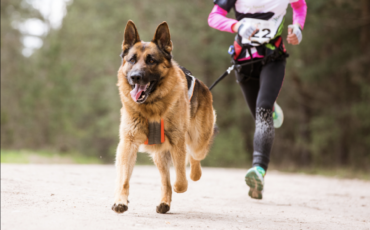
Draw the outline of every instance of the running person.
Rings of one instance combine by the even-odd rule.
[[[249,196],[256,199],[262,199],[262,194],[264,183],[264,178],[268,165],[275,132],[274,127],[280,126],[278,118],[282,116],[282,111],[275,102],[282,86],[285,73],[285,67],[287,54],[281,36],[287,7],[290,3],[293,9],[293,24],[288,27],[288,35],[287,40],[289,44],[298,45],[302,39],[302,30],[304,26],[306,16],[307,8],[305,0],[214,0],[215,5],[208,18],[209,26],[219,30],[237,34],[234,43],[233,58],[236,64],[245,64],[253,61],[253,64],[247,65],[242,65],[240,69],[236,69],[235,74],[245,99],[255,120],[255,125],[253,161],[253,167],[247,171],[245,178],[246,183],[250,187]],[[236,20],[225,17],[233,7],[235,11]]]

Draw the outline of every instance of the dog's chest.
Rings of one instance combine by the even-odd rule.
[[[164,131],[165,123],[163,119],[161,119],[161,122],[149,122],[148,125],[148,137],[146,141],[143,143],[146,145],[152,145],[164,143],[165,139],[165,135]],[[188,98],[190,102],[193,96],[196,83],[196,78],[190,74],[192,73],[191,72],[182,67],[181,67],[186,77],[188,89]]]

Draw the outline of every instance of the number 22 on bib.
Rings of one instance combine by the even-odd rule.
[[[248,44],[254,46],[259,46],[265,43],[268,43],[274,36],[276,32],[276,29],[275,24],[273,21],[269,21],[257,19],[247,18],[245,18],[240,21],[243,22],[254,25],[258,30],[250,39],[242,37],[242,44]]]

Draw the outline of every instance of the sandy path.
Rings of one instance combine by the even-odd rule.
[[[246,170],[204,168],[202,180],[196,182],[189,182],[189,190],[183,194],[174,194],[170,212],[164,215],[155,213],[155,207],[159,203],[160,191],[160,177],[156,168],[149,166],[136,166],[132,178],[129,211],[119,216],[110,209],[113,199],[113,186],[115,171],[113,166],[61,165],[13,165],[1,164],[1,230],[36,229],[140,229],[315,229],[354,229],[359,230],[370,229],[370,182],[366,181],[336,179],[330,178],[269,172],[267,176],[263,201],[252,200],[247,196],[248,191],[243,179]],[[175,173],[171,171],[173,180]]]

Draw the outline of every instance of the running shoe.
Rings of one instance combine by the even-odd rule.
[[[275,102],[274,107],[273,115],[273,119],[274,127],[276,128],[280,128],[282,126],[284,119],[284,115],[282,110],[280,106]]]
[[[252,198],[257,199],[262,199],[262,194],[264,185],[264,181],[265,171],[262,167],[258,166],[255,166],[248,170],[246,175],[245,178],[246,183],[250,188],[248,195]]]

